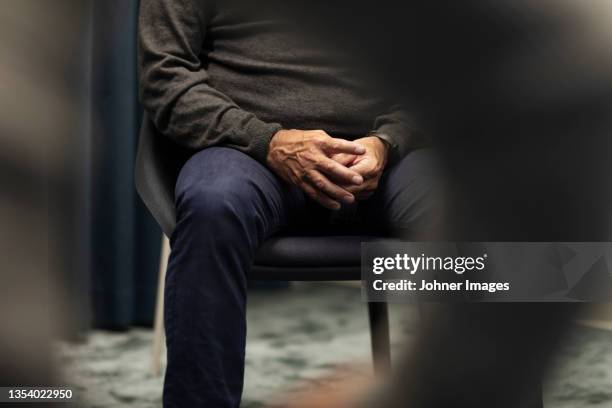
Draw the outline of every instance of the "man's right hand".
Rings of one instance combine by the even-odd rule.
[[[363,184],[363,179],[361,175],[332,159],[331,156],[340,153],[355,155],[361,155],[366,152],[365,148],[357,143],[329,136],[326,132],[319,130],[281,130],[272,137],[267,158],[268,165],[278,175],[285,180],[300,187],[311,198],[327,208],[334,209],[340,209],[340,201],[349,204],[355,201],[354,195],[338,185],[350,186]]]

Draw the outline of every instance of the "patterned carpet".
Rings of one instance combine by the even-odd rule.
[[[348,362],[364,362],[361,368],[353,367],[350,374],[369,375],[369,338],[365,305],[361,302],[359,288],[328,284],[296,284],[287,289],[254,292],[250,295],[248,318],[249,327],[245,387],[242,408],[259,408],[281,392],[292,392],[318,381],[322,377]],[[59,353],[68,380],[82,398],[81,406],[91,408],[128,407],[146,408],[161,407],[162,378],[153,376],[150,371],[152,335],[150,330],[139,329],[124,333],[93,332],[84,344],[62,344]],[[546,408],[612,407],[612,332],[581,328],[576,330],[562,350],[555,376],[545,388]],[[418,327],[418,320],[414,309],[407,305],[393,305],[391,310],[393,346],[396,350],[410,340]]]

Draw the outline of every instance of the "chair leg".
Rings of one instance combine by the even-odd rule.
[[[164,308],[164,287],[167,265],[170,252],[170,247],[168,239],[164,236],[162,236],[162,245],[160,257],[158,286],[154,322],[154,331],[152,357],[152,369],[153,375],[158,376],[161,374],[161,359],[163,350],[164,336],[163,310]]]
[[[375,376],[383,376],[390,373],[391,368],[390,349],[390,334],[388,312],[388,307],[387,303],[377,302],[370,302],[368,305],[368,310],[372,348]]]

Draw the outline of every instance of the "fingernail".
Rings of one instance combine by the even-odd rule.
[[[352,181],[353,183],[358,185],[363,183],[363,178],[360,176],[354,176],[352,179]]]
[[[351,195],[347,195],[343,197],[343,201],[348,204],[349,204],[353,203],[354,199],[355,198]]]
[[[339,210],[341,207],[342,206],[338,203],[334,203],[333,205],[333,209],[335,210]]]
[[[366,151],[365,147],[362,146],[358,146],[356,149],[356,154],[364,154]]]

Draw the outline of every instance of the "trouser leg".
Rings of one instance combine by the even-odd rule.
[[[438,178],[433,153],[427,149],[419,149],[405,156],[402,160],[386,171],[381,179],[379,187],[373,196],[360,204],[362,215],[365,223],[385,233],[390,233],[402,238],[417,239],[426,239],[434,237],[438,231],[441,213],[441,204]]]
[[[215,147],[199,152],[190,159],[181,171],[176,186],[177,226],[171,240],[172,250],[166,280],[165,307],[168,359],[163,398],[165,407],[197,407],[234,408],[239,406],[243,383],[246,328],[245,315],[247,276],[256,248],[278,228],[289,223],[293,213],[301,208],[305,198],[300,191],[283,183],[265,167],[248,156],[232,149]]]

